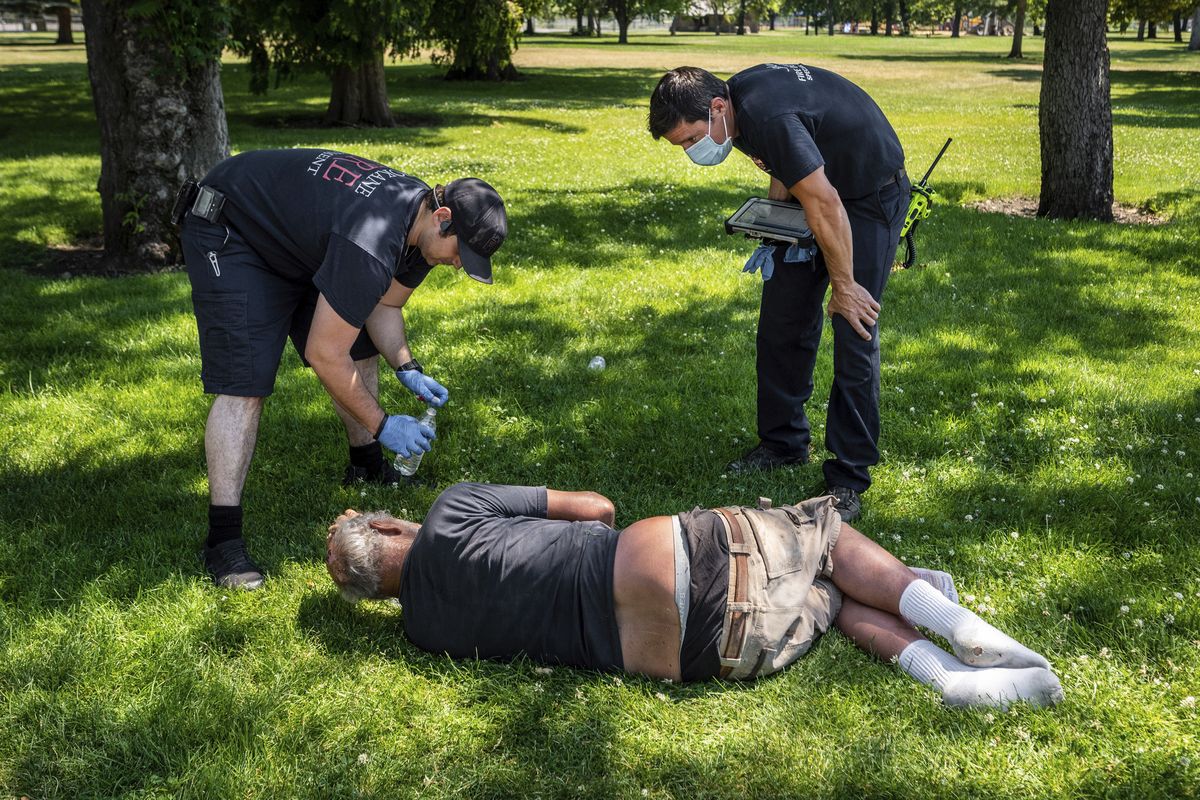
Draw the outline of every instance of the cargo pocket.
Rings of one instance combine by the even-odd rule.
[[[247,319],[247,295],[243,293],[206,293],[193,293],[193,301],[198,327],[202,365],[201,377],[206,391],[210,393],[232,393],[236,390],[249,390],[252,377],[252,357]]]
[[[773,579],[805,569],[806,554],[801,535],[789,515],[779,509],[764,511],[746,509],[745,514],[757,543],[768,578]]]

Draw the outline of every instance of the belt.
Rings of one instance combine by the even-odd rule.
[[[718,652],[722,662],[739,660],[741,656],[747,633],[746,624],[750,614],[748,609],[737,606],[747,604],[749,588],[749,559],[750,547],[747,543],[747,537],[738,519],[729,508],[715,509],[725,528],[730,554],[730,567],[725,619],[718,647]],[[732,672],[733,666],[723,663],[720,669],[720,677],[725,678]]]

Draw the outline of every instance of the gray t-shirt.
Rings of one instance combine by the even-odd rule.
[[[462,658],[510,658],[523,654],[538,661],[605,670],[620,670],[623,666],[613,598],[613,566],[619,533],[601,522],[548,521],[546,488],[461,482],[443,491],[430,509],[404,563],[400,595],[406,635],[418,648]]]

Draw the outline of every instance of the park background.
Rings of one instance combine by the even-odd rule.
[[[1196,346],[1200,229],[1200,57],[1171,42],[1111,33],[1115,195],[1140,223],[1061,222],[996,212],[1036,206],[1041,38],[1026,38],[1026,58],[1008,61],[1006,38],[807,36],[793,29],[738,37],[633,31],[629,43],[555,35],[526,37],[513,58],[523,82],[446,82],[424,56],[388,64],[385,75],[400,127],[328,129],[317,124],[330,94],[326,78],[304,73],[261,96],[250,94],[247,62],[227,53],[222,74],[233,150],[291,146],[343,148],[437,182],[472,173],[494,182],[508,202],[511,230],[491,288],[438,268],[405,309],[415,353],[453,394],[423,469],[436,488],[339,487],[345,444],[324,392],[289,349],[265,414],[246,496],[249,546],[271,575],[265,589],[245,595],[213,588],[198,561],[206,498],[201,432],[206,411],[187,278],[177,270],[112,278],[86,274],[100,227],[98,136],[82,48],[39,34],[0,37],[0,660],[0,794],[36,797],[1167,797],[1200,793],[1200,563],[1195,542],[1200,514],[1200,349]],[[422,653],[404,642],[399,608],[341,603],[323,570],[324,525],[343,508],[383,508],[418,519],[445,485],[467,479],[599,490],[616,501],[619,523],[703,505],[793,500],[818,491],[830,348],[823,342],[813,402],[814,463],[774,474],[726,475],[721,466],[754,442],[754,337],[759,279],[739,272],[752,245],[723,233],[722,219],[765,183],[745,158],[704,170],[644,131],[648,94],[663,70],[689,62],[725,75],[763,60],[799,61],[835,69],[866,88],[891,118],[917,176],[949,135],[956,139],[933,179],[939,202],[920,232],[921,266],[894,274],[882,304],[883,452],[860,526],[909,563],[951,570],[968,605],[1049,656],[1067,693],[1055,710],[945,710],[935,695],[832,634],[786,673],[748,686],[717,682],[688,686],[535,665],[458,662]],[[416,401],[384,381],[385,406],[412,414]],[[607,358],[604,372],[585,369],[591,355]]]

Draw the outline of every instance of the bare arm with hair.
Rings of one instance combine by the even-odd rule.
[[[554,520],[579,521],[599,521],[611,527],[615,520],[615,508],[611,500],[599,493],[587,491],[573,492],[547,489],[547,518]]]
[[[853,279],[853,247],[849,220],[837,191],[826,177],[824,168],[820,167],[789,188],[790,193],[800,201],[823,256],[830,279],[832,292],[827,308],[829,317],[839,314],[845,318],[859,336],[867,340],[873,338],[868,328],[875,326],[881,307],[866,289]]]
[[[374,344],[393,369],[413,359],[407,343],[405,324],[402,309],[414,290],[401,284],[393,279],[390,287],[367,319],[365,326]]]

